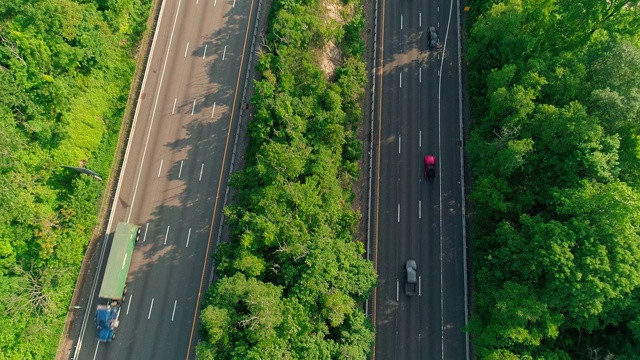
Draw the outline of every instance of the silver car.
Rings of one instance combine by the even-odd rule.
[[[407,260],[405,266],[405,294],[411,296],[416,295],[417,281],[417,268],[415,260]]]

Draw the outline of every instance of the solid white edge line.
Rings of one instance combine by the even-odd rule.
[[[158,33],[162,20],[166,2],[162,1],[160,7],[157,23],[154,30],[154,35],[151,44],[151,48],[147,60],[139,95],[128,139],[131,139],[135,131],[141,102],[141,97],[143,96],[150,67],[150,64],[153,58]],[[131,141],[127,141],[125,152],[120,170],[120,174],[112,203],[111,209],[106,228],[107,230],[103,238],[102,246],[98,260],[97,268],[101,268],[107,248],[103,245],[108,241],[109,233],[116,209],[115,205],[119,198],[120,189],[124,178],[123,174],[128,160],[128,155],[132,145]],[[87,306],[84,313],[80,331],[73,355],[72,359],[76,360],[81,350],[86,329],[93,303],[93,295],[88,300]],[[95,293],[97,287],[99,271],[94,276],[91,288],[91,294]],[[130,212],[126,220],[129,222]]]
[[[461,44],[460,33],[462,25],[461,26],[460,11],[460,0],[456,0],[457,6],[457,17],[458,35],[457,39],[458,61],[459,100],[459,123],[460,133],[459,135],[462,146],[460,146],[461,181],[462,203],[462,211],[461,215],[462,219],[463,260],[464,287],[465,297],[464,295],[465,313],[465,326],[468,326],[469,316],[468,287],[467,249],[466,228],[466,205],[465,190],[464,167],[464,130],[462,96],[461,51]],[[466,345],[466,359],[470,360],[470,336],[468,331],[465,331]]]
[[[445,333],[444,308],[444,276],[443,272],[444,268],[443,261],[444,256],[442,227],[443,221],[442,194],[442,172],[441,163],[440,161],[438,166],[439,174],[439,204],[440,210],[439,214],[440,230],[440,289],[441,331],[441,359],[445,360],[445,341],[444,337]],[[446,45],[451,23],[451,19],[453,10],[453,1],[451,1],[450,10],[443,45],[442,58],[438,72],[438,152],[441,159],[441,146],[441,117],[442,107],[441,103],[442,71],[444,63],[444,59],[446,52]],[[469,356],[467,351],[467,357]]]
[[[367,260],[371,260],[370,256],[371,254],[370,248],[371,244],[371,230],[372,194],[373,172],[374,142],[373,138],[375,115],[376,84],[377,54],[378,15],[379,4],[379,0],[374,0],[374,10],[373,43],[372,50],[373,48],[373,68],[371,72],[371,105],[370,128],[371,132],[369,135],[369,160],[368,183],[367,220],[366,229],[367,233],[366,238],[366,252]],[[372,295],[365,303],[365,314],[369,317],[369,299],[376,296]],[[373,358],[375,358],[375,351],[373,354]],[[375,266],[374,262],[372,261],[373,265]],[[374,289],[374,295],[376,292]]]
[[[179,0],[178,3],[169,41],[166,53],[156,96],[154,101],[154,105],[148,130],[141,161],[138,170],[138,174],[134,188],[131,203],[129,207],[129,213],[126,222],[130,222],[131,212],[134,206],[142,170],[147,150],[151,132],[153,125],[163,82],[164,77],[172,42],[173,37],[181,4],[181,0]],[[111,208],[115,211],[115,205]],[[124,170],[124,162],[122,167]],[[122,175],[119,179],[123,179]],[[117,195],[114,199],[118,199]],[[125,161],[126,163],[126,156]]]
[[[441,176],[442,172],[441,165],[441,161],[438,162],[439,180],[439,227],[440,231],[439,244],[439,261],[440,283],[440,315],[441,351],[441,359],[445,360],[444,344],[445,338],[444,311],[444,288],[443,265],[443,233],[442,229],[443,225],[443,217],[442,180]],[[443,68],[444,58],[444,54],[446,54],[446,42],[448,34],[448,26],[443,43],[443,55],[440,62],[440,67],[437,72],[438,80],[438,157],[442,160],[441,140],[442,142],[441,131],[441,114],[442,110],[441,99],[441,90],[442,82],[441,71]]]
[[[161,172],[163,164],[163,160],[161,160],[159,167],[159,168],[158,172],[157,177],[160,177]]]
[[[148,231],[149,223],[146,223],[145,232],[143,236],[143,242],[147,241],[146,240],[147,233]]]
[[[187,55],[189,44],[189,42],[187,42],[185,50],[184,57],[188,56]]]

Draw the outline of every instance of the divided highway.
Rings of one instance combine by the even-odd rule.
[[[108,231],[112,233],[119,220],[141,225],[141,237],[135,248],[129,274],[127,295],[115,340],[110,343],[98,343],[93,317],[98,300],[96,289],[100,287],[103,268],[99,274],[85,316],[82,333],[76,344],[74,359],[194,359],[197,340],[199,299],[209,285],[212,254],[217,241],[227,180],[238,121],[238,115],[248,57],[257,3],[251,0],[164,0],[158,26],[123,167]]]
[[[373,189],[374,196],[371,233],[372,255],[380,279],[373,298],[373,318],[376,328],[376,340],[373,357],[380,360],[393,359],[469,359],[468,336],[462,332],[467,318],[463,176],[460,58],[459,51],[459,3],[453,0],[424,1],[380,0],[378,6],[376,84],[374,116]],[[408,258],[417,261],[418,293],[411,297],[404,293],[404,266]],[[437,158],[435,180],[427,181],[424,177],[424,157],[429,154]],[[430,26],[436,27],[440,41],[435,48],[428,48],[427,33]]]

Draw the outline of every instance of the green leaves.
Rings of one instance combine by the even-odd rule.
[[[304,142],[300,141],[294,141],[289,144],[285,144],[274,142],[267,143],[261,146],[257,155],[257,169],[260,177],[263,178],[266,184],[271,184],[297,180],[304,172],[307,158],[311,152],[311,148],[305,146]]]
[[[321,69],[318,60],[327,41],[338,43],[344,40],[343,47],[359,55],[359,42],[353,38],[363,29],[362,14],[355,12],[354,20],[346,24],[346,34],[336,21],[327,18],[321,2],[297,3],[286,1],[275,1],[266,51],[261,54],[257,65],[263,76],[255,85],[256,93],[252,100],[256,106],[254,120],[249,125],[250,144],[245,157],[247,161],[245,168],[232,176],[231,184],[237,191],[236,204],[226,208],[232,235],[230,243],[221,245],[215,254],[216,270],[221,280],[211,288],[201,317],[203,340],[197,347],[198,358],[235,359],[365,359],[370,351],[374,336],[359,303],[369,296],[377,279],[371,263],[363,258],[363,246],[352,239],[360,215],[351,208],[351,181],[358,173],[357,165],[361,147],[355,126],[360,120],[360,102],[366,82],[366,70],[362,60],[347,54],[342,65],[335,69],[335,81],[331,81],[332,74]]]
[[[544,303],[536,299],[532,290],[526,286],[510,282],[505,282],[502,287],[495,295],[493,309],[491,313],[491,321],[493,325],[481,333],[479,341],[484,342],[484,346],[491,348],[509,348],[515,346],[529,348],[537,347],[546,339],[555,339],[559,333],[558,329],[562,316],[552,314]]]
[[[590,178],[601,181],[612,181],[618,174],[617,164],[619,142],[617,134],[606,136],[597,118],[587,114],[585,108],[575,101],[568,106],[560,109],[547,105],[542,105],[531,122],[530,133],[534,141],[536,152],[535,156],[531,158],[532,162],[531,166],[536,166],[530,170],[541,172],[553,176],[552,187],[573,187],[583,177]]]
[[[0,135],[0,274],[0,283],[8,285],[0,287],[0,357],[10,359],[53,358],[87,242],[94,228],[103,185],[86,179],[71,176],[59,167],[83,163],[105,175],[110,170],[125,103],[121,100],[129,93],[134,62],[129,54],[137,51],[136,37],[144,30],[147,15],[140,2],[130,3],[132,13],[142,8],[142,16],[134,20],[137,32],[128,38],[113,32],[104,20],[106,15],[89,3],[64,0],[7,0],[0,4]]]
[[[239,273],[231,277],[224,277],[215,284],[218,293],[225,296],[213,297],[210,305],[203,309],[201,319],[203,326],[204,336],[207,340],[208,348],[214,350],[213,355],[218,354],[222,359],[232,353],[237,357],[239,352],[244,352],[256,346],[262,349],[269,349],[266,353],[282,353],[282,351],[271,347],[278,342],[276,338],[278,328],[282,321],[282,314],[281,289],[270,284],[261,282],[253,278],[247,278]],[[239,343],[245,345],[239,347]]]
[[[468,44],[471,90],[475,120],[468,144],[474,179],[471,197],[476,209],[473,239],[477,311],[470,327],[476,336],[476,349],[480,357],[486,359],[564,359],[598,355],[593,349],[623,358],[637,356],[640,343],[630,334],[636,334],[638,292],[640,288],[639,187],[638,125],[640,52],[635,36],[640,28],[637,4],[628,1],[586,2],[510,0],[487,3],[487,8],[472,27]]]

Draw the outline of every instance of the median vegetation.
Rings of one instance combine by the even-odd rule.
[[[473,178],[472,200],[476,215],[472,234],[474,281],[474,315],[470,326],[477,355],[482,359],[633,359],[640,353],[640,14],[637,1],[548,1],[528,0],[478,1],[471,3],[474,14],[467,45],[473,123],[468,146]]]
[[[364,45],[359,34],[363,26],[362,2],[355,0],[339,2],[314,0],[302,2],[274,0],[271,9],[268,32],[257,66],[262,78],[255,82],[255,113],[248,130],[249,144],[245,157],[245,168],[232,176],[231,183],[236,192],[234,204],[225,209],[231,229],[231,241],[219,246],[215,256],[216,281],[206,295],[201,316],[201,341],[197,348],[198,359],[365,359],[370,352],[374,337],[372,327],[362,310],[362,303],[370,294],[377,279],[372,264],[363,258],[363,244],[354,241],[354,233],[360,214],[352,209],[352,183],[358,174],[357,162],[361,155],[356,127],[361,118],[360,103],[366,81],[365,65],[362,60]]]
[[[0,8],[0,359],[50,359],[54,358],[86,247],[97,224],[96,220],[105,183],[60,166],[87,167],[108,180],[133,74],[138,41],[144,31],[150,0],[102,1],[42,0],[1,0]]]

